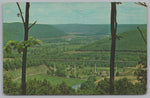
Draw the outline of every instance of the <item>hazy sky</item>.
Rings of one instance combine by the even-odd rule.
[[[92,2],[87,3],[83,2],[85,3],[78,2],[78,3],[71,2],[69,3],[66,2],[62,3],[31,3],[30,10],[30,23],[34,22],[36,19],[38,24],[66,24],[70,23],[87,24],[109,24],[110,22],[110,17],[111,3],[97,2],[90,3]],[[128,2],[130,3],[124,3],[120,5],[117,5],[117,18],[118,24],[146,24],[147,22],[147,10],[145,7],[137,5],[132,2]],[[17,14],[18,13],[19,13],[18,7],[17,7],[16,3],[6,3],[4,4],[3,5],[3,22],[21,22],[21,18],[19,17],[18,19]],[[22,3],[20,4],[23,12],[23,14],[25,14],[24,9],[25,11],[25,5],[26,4]]]

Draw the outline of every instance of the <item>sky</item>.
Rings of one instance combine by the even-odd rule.
[[[111,6],[110,2],[58,2],[50,2],[38,3],[34,2],[30,4],[30,17],[29,22],[32,23],[37,20],[37,23],[40,24],[110,24],[110,18]],[[118,24],[146,24],[147,22],[147,8],[144,7],[133,3],[134,2],[123,2],[122,4],[118,5],[117,6],[117,20]],[[17,17],[17,13],[19,13],[18,7],[17,7],[16,3],[4,3],[3,6],[3,21],[4,23],[17,22],[22,22],[21,17]],[[23,14],[25,14],[25,3],[20,3],[20,4]]]

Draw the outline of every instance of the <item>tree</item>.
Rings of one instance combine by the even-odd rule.
[[[56,86],[53,90],[53,95],[73,95],[74,94],[75,96],[76,93],[74,89],[66,84],[63,80],[62,83]]]
[[[94,93],[96,95],[108,95],[109,93],[110,86],[109,85],[109,79],[105,78],[103,79],[105,80],[100,80],[102,81],[98,82],[98,84],[95,88]]]
[[[141,56],[140,59],[139,64],[142,64],[144,66],[139,65],[141,66],[136,70],[135,75],[137,75],[137,80],[141,81],[141,82],[145,84],[143,85],[147,85],[147,56]],[[143,40],[145,43],[146,46],[147,44],[147,42],[143,35],[143,33],[138,26],[137,28],[139,31]],[[144,2],[135,2],[135,4],[137,4],[141,6],[147,7],[147,4]],[[143,67],[143,68],[142,69],[142,67]]]
[[[139,67],[135,72],[134,74],[137,76],[137,80],[146,85],[147,85],[147,56],[141,56],[140,59],[139,63],[138,61]]]
[[[22,65],[22,87],[21,85],[22,91],[22,95],[26,95],[26,66],[27,52],[27,48],[26,46],[23,50]],[[21,16],[23,24],[24,24],[24,33],[25,31],[24,41],[27,41],[28,39],[28,30],[29,30],[28,26],[29,22],[29,12],[30,4],[28,1],[26,4],[25,20],[24,22],[24,20],[21,9],[20,8],[19,3],[17,3],[18,7],[20,11]]]
[[[82,83],[80,88],[83,89],[93,89],[95,87],[95,83],[94,83],[96,80],[96,76],[89,76],[87,80],[88,81],[86,81]]]
[[[116,80],[115,83],[115,94],[120,95],[134,94],[132,93],[134,92],[133,89],[134,85],[130,82],[129,81],[127,78],[123,78],[123,79]]]
[[[116,40],[117,23],[116,20],[116,2],[112,2],[111,5],[111,34],[112,38],[111,41],[112,39],[111,44],[111,49],[110,64],[110,94],[112,95],[114,92],[114,69],[115,55]]]
[[[35,45],[38,44],[38,46],[41,42],[40,40],[36,39],[32,38],[34,37],[29,37],[29,40],[28,37],[28,32],[30,28],[34,25],[35,25],[36,21],[31,25],[29,27],[29,12],[30,4],[28,1],[26,4],[25,17],[25,21],[22,13],[22,11],[18,2],[17,3],[18,8],[20,12],[20,13],[17,14],[19,18],[20,15],[24,26],[24,41],[11,41],[13,40],[8,41],[6,47],[3,48],[8,52],[11,52],[12,49],[17,49],[19,53],[23,52],[22,61],[22,86],[21,84],[22,91],[22,95],[26,95],[26,69],[27,53],[27,48],[31,46],[31,45]]]

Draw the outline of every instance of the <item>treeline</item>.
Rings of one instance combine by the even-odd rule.
[[[3,61],[3,68],[8,71],[9,70],[18,69],[16,68],[21,68],[22,66],[22,59],[21,58],[15,59],[11,58],[13,59],[8,59]],[[39,65],[43,64],[41,60],[37,59],[35,59],[32,57],[28,57],[27,60],[27,67],[35,66],[39,66]]]
[[[122,78],[124,79],[115,80],[114,83],[114,95],[138,95],[145,94],[146,92],[146,85],[143,83],[138,83],[134,84],[130,82],[127,78]],[[94,95],[109,95],[109,82],[110,82],[108,78],[104,78],[104,80],[102,80],[99,82],[98,82],[97,86],[94,82],[96,81],[96,78],[94,77],[89,77],[87,81],[81,84],[81,88],[77,91],[79,93],[80,91],[80,94],[85,95],[83,94],[89,95],[87,94]]]
[[[96,78],[90,77],[85,83],[81,84],[81,86],[77,91],[71,87],[69,86],[64,82],[55,86],[52,86],[51,83],[46,80],[46,79],[42,81],[40,80],[35,79],[33,80],[28,80],[27,83],[27,95],[109,95],[109,79],[105,78],[105,79],[100,81],[97,85],[94,83],[95,79]],[[124,78],[123,79],[117,80],[116,79],[114,83],[115,85],[115,90],[114,95],[141,95],[146,94],[146,85],[142,83],[138,83],[134,84],[129,81],[128,79]],[[9,95],[21,95],[21,85],[12,81],[10,77],[4,75],[4,81],[3,88],[4,94]]]
[[[47,66],[55,64],[54,63],[55,61],[56,65],[58,65],[62,64],[63,65],[69,65],[86,66],[91,66],[91,67],[95,65],[95,63],[96,63],[98,67],[107,67],[109,66],[109,62],[110,54],[109,52],[90,52],[84,53],[84,52],[79,53],[75,51],[77,48],[77,47],[73,45],[74,46],[62,46],[65,44],[61,44],[59,43],[57,44],[52,44],[49,46],[37,47],[30,48],[28,49],[27,66],[37,66],[43,64],[47,65]],[[118,65],[117,66],[121,68],[124,67],[131,67],[137,65],[137,63],[139,60],[139,56],[144,54],[142,53],[132,53],[128,52],[124,53],[120,52],[117,52],[116,55],[116,61],[128,61],[126,62],[116,62],[114,63]],[[22,54],[18,54],[16,51],[12,51],[12,53],[11,54],[7,53],[4,50],[4,59],[7,58],[13,58],[15,59],[8,61],[10,60],[4,60],[4,61],[3,65],[5,70],[13,69],[18,68],[19,68],[22,66],[21,61]],[[60,61],[57,59],[64,59],[64,61]],[[47,60],[46,62],[46,59],[54,59],[52,60]],[[138,61],[136,62],[129,62],[131,61]],[[68,59],[70,60],[71,58],[71,61],[67,61]],[[96,60],[98,61],[93,61]],[[67,45],[66,43],[65,45]],[[73,50],[73,54],[72,52]],[[50,63],[52,64],[49,64]]]
[[[47,66],[48,67],[54,67],[54,63],[55,64],[57,69],[59,65],[60,66],[65,66],[63,67],[72,66],[72,68],[75,64],[77,67],[77,68],[90,67],[94,67],[96,63],[97,68],[98,67],[109,67],[109,62],[97,61],[82,61],[78,60],[72,61],[65,61],[67,60],[60,61],[56,59],[57,60],[44,60],[32,57],[28,57],[27,60],[27,67],[36,66],[42,65],[43,64]],[[22,59],[20,58],[16,59],[14,58],[9,59],[8,57],[8,59],[3,61],[3,68],[6,70],[11,70],[19,68],[21,68],[22,64]],[[133,67],[138,64],[136,63],[138,62],[116,62],[114,63],[118,66],[117,67],[121,68],[126,67]]]
[[[144,51],[140,50],[114,50],[117,52],[134,52],[138,53],[136,52],[143,53],[147,53],[147,51],[142,50]],[[75,51],[85,51],[98,52],[110,52],[112,50],[86,50],[78,49]]]
[[[50,45],[49,43],[49,47],[43,46],[42,48],[38,47],[35,47],[35,49],[31,49],[27,51],[30,52],[27,54],[34,56],[38,56],[38,58],[43,59],[69,59],[86,60],[107,60],[109,61],[110,54],[108,50],[108,52],[102,51],[95,52],[89,51],[90,52],[86,51],[80,52],[76,51],[74,51],[80,47],[81,46],[75,46],[77,45],[73,46],[75,45],[70,46],[67,44],[52,44]],[[138,51],[134,50],[131,52],[132,51],[122,50],[117,50],[121,52],[116,52],[116,60],[119,61],[136,61],[138,60],[140,55],[145,55],[145,51]],[[122,51],[126,51],[127,52],[122,52]]]
[[[110,63],[109,62],[99,61],[82,61],[78,60],[72,61],[74,60],[66,61],[68,60],[64,61],[66,60],[60,60],[60,61],[56,59],[56,61],[54,60],[43,60],[43,63],[48,67],[54,67],[55,64],[57,66],[55,67],[62,66],[66,67],[69,66],[74,67],[75,64],[77,68],[92,67],[94,67],[96,63],[97,68],[98,67],[109,67]],[[118,65],[116,66],[120,68],[129,67],[134,67],[139,63],[137,62],[115,62],[115,65]]]

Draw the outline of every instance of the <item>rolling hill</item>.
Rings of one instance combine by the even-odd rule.
[[[116,50],[118,51],[122,50],[123,51],[131,50],[129,51],[146,51],[147,49],[147,47],[144,42],[138,30],[132,30],[134,31],[129,31],[117,34],[117,35],[122,37],[119,41],[117,38],[116,43]],[[95,42],[91,43],[81,47],[81,48],[77,50],[80,51],[99,51],[103,50],[110,51],[111,46],[111,42],[110,37],[106,37],[108,38],[105,38],[101,40],[99,40]],[[147,39],[146,35],[147,37],[147,33],[146,26],[145,27],[141,27],[144,34],[145,39],[146,37]]]
[[[42,40],[44,42],[59,42],[66,41],[60,37],[67,36],[69,37],[67,38],[72,40],[70,42],[71,44],[76,43],[80,44],[81,42],[85,44],[86,43],[90,43],[94,41],[102,39],[108,36],[110,36],[110,25],[108,24],[58,24],[56,25],[36,24],[29,30],[29,36],[34,36],[34,38],[38,38]],[[8,40],[23,40],[24,32],[23,24],[21,23],[16,22],[14,23],[3,23],[3,41],[4,45]],[[118,27],[117,32],[120,33],[130,31],[134,31],[135,34],[135,31],[139,33],[136,28],[138,26],[142,29],[146,29],[146,24],[118,24]],[[99,41],[92,45],[83,47],[87,50],[98,50],[105,49],[105,50],[110,48],[109,45],[110,44],[109,40],[106,40],[107,38],[102,41]],[[101,47],[96,45],[95,44],[101,42],[104,46]],[[120,40],[122,41],[126,39],[126,38],[124,38]],[[126,35],[122,35],[124,36],[126,37]],[[84,47],[88,47],[87,49]],[[84,49],[80,49],[78,50],[82,50]],[[118,44],[121,43],[120,41]],[[138,37],[140,36],[135,36]],[[133,36],[134,34],[133,35],[130,36]],[[104,44],[103,42],[104,40]],[[134,42],[133,40],[132,42]]]
[[[68,35],[64,32],[65,31],[60,30],[57,28],[51,25],[37,24],[33,26],[29,31],[29,36],[34,36],[34,38],[44,38],[59,37]],[[15,23],[3,23],[3,43],[5,43],[9,40],[23,40],[24,36],[24,31],[23,24],[21,23],[17,23],[17,22]]]
[[[84,36],[87,35],[85,36],[97,35],[101,34],[106,35],[110,35],[110,24],[60,24],[56,25],[53,25],[58,28],[60,28],[58,29],[65,31],[63,32],[72,33],[76,33],[76,35]],[[145,24],[118,24],[117,33],[123,33],[121,32],[136,30],[136,27],[139,26],[143,28],[147,27],[146,26]]]

